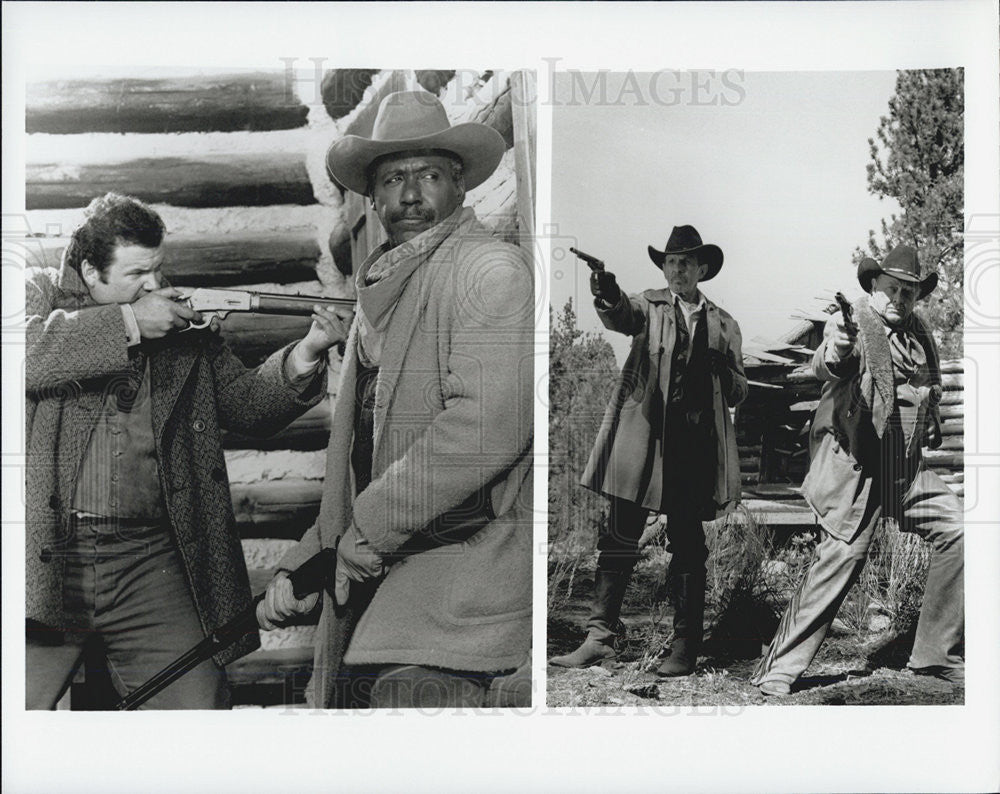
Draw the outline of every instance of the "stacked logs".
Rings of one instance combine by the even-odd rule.
[[[820,311],[804,314],[793,330],[772,347],[745,351],[744,364],[751,386],[749,397],[736,411],[736,427],[744,505],[765,523],[791,532],[816,526],[815,518],[798,491],[809,464],[809,434],[812,419],[819,401],[822,386],[813,375],[809,363],[812,351],[822,338],[823,326],[834,306]],[[941,408],[943,444],[936,450],[925,448],[923,452],[927,467],[937,473],[957,495],[964,496],[964,418],[963,365],[961,360],[942,361],[943,398]]]
[[[27,86],[26,128],[29,138],[25,199],[30,227],[55,232],[50,236],[32,236],[33,265],[57,266],[67,242],[64,230],[82,217],[81,210],[91,199],[110,190],[137,196],[155,205],[169,226],[164,276],[175,286],[242,287],[274,292],[350,296],[349,278],[361,258],[381,240],[378,223],[358,197],[333,190],[324,171],[310,164],[336,134],[370,135],[379,101],[389,92],[421,87],[439,96],[464,121],[482,115],[512,142],[514,129],[527,130],[523,104],[514,121],[509,78],[482,74],[480,94],[449,96],[454,71],[354,70],[329,71],[321,82],[322,107],[307,107],[297,96],[293,78],[284,72],[160,79],[66,80]],[[315,521],[319,505],[332,402],[326,400],[272,438],[261,440],[228,433],[224,438],[234,509],[254,592],[264,589],[283,553]],[[311,664],[312,626],[299,626],[262,634],[263,648],[228,667],[236,704],[300,703]],[[221,331],[242,362],[251,367],[307,331],[309,319],[231,314]],[[469,196],[480,212],[498,213],[507,229],[522,198],[515,189],[513,152],[509,152],[497,178]],[[359,217],[368,223],[360,242],[350,234]],[[345,218],[345,198],[361,206],[353,218]]]

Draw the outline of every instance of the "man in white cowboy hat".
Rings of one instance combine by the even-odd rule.
[[[519,248],[496,240],[463,203],[466,193],[490,177],[506,149],[501,135],[478,122],[450,126],[442,104],[431,94],[416,91],[390,94],[381,103],[370,139],[349,135],[330,146],[326,162],[331,176],[346,188],[368,196],[389,238],[363,262],[357,274],[358,311],[347,345],[332,423],[322,504],[318,522],[286,556],[280,567],[292,570],[321,548],[339,544],[335,592],[324,593],[316,646],[313,701],[318,708],[358,704],[354,672],[365,666],[371,673],[370,704],[375,707],[503,705],[502,677],[527,662],[531,625],[531,460],[534,308],[532,268]],[[316,598],[295,601],[285,574],[277,574],[259,613],[267,626],[313,608]]]
[[[960,653],[964,629],[964,570],[962,512],[961,502],[938,476],[923,466],[922,445],[941,445],[938,405],[942,395],[938,352],[929,329],[913,310],[916,302],[931,293],[938,283],[935,272],[921,278],[916,249],[900,244],[889,252],[881,266],[867,257],[858,266],[857,277],[866,293],[853,304],[853,324],[837,313],[827,322],[824,339],[814,355],[813,370],[825,384],[810,433],[811,466],[801,489],[825,532],[811,563],[752,679],[766,695],[786,695],[816,654],[842,602],[864,567],[879,518],[895,518],[900,530],[914,532],[932,544],[933,550],[909,666],[915,673],[933,675],[955,683],[964,681],[964,661]]]
[[[720,517],[733,509],[740,497],[739,465],[735,434],[729,410],[747,397],[748,383],[743,371],[740,328],[734,319],[700,293],[699,284],[718,275],[724,256],[718,245],[704,244],[694,226],[673,227],[664,252],[649,246],[649,256],[666,278],[668,287],[625,296],[610,271],[592,273],[591,287],[598,315],[607,328],[634,337],[616,392],[607,409],[582,481],[583,486],[607,495],[611,501],[608,521],[600,533],[594,598],[584,643],[570,654],[550,659],[550,664],[566,667],[587,667],[615,657],[620,610],[649,510],[666,514],[671,553],[670,581],[675,603],[674,636],[670,654],[656,671],[666,677],[689,675],[695,668],[703,631],[706,546],[702,522]]]

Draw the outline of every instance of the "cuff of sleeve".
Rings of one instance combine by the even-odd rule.
[[[622,300],[625,295],[623,291],[620,290],[618,300],[614,302],[608,302],[602,297],[595,297],[594,300],[595,307],[600,311],[609,312],[614,310],[622,304]]]
[[[127,345],[131,347],[140,344],[141,340],[141,333],[135,317],[134,312],[130,304],[121,304],[121,309],[126,331]]]
[[[842,360],[837,353],[834,344],[827,344],[824,351],[824,362],[829,365],[838,365]]]
[[[296,344],[285,358],[284,367],[284,373],[291,387],[301,393],[312,383],[314,377],[319,371],[323,363],[323,359],[319,358],[312,362],[305,362],[302,356],[301,345]]]

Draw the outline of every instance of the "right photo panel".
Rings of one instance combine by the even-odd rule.
[[[964,704],[963,387],[963,268],[964,87],[962,69],[864,72],[663,71],[654,73],[565,71],[553,78],[549,424],[547,704],[553,707]]]

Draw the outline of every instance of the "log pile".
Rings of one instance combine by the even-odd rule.
[[[305,125],[308,109],[290,90],[284,73],[256,72],[252,73],[163,79],[63,80],[28,84],[26,88],[25,133],[71,134],[92,133],[152,133],[258,131],[294,129]]]
[[[31,235],[32,265],[57,267],[68,240],[64,231],[82,218],[81,208],[108,190],[134,195],[154,204],[167,223],[165,277],[176,286],[228,287],[351,297],[349,277],[356,264],[382,237],[376,217],[353,193],[344,196],[356,208],[350,222],[323,169],[306,168],[307,157],[329,145],[329,120],[315,119],[290,88],[284,71],[265,74],[227,75],[149,80],[53,81],[28,87],[26,129],[31,134],[67,136],[56,151],[95,151],[88,162],[61,162],[58,155],[28,156],[25,199],[31,228],[58,230],[50,236]],[[322,459],[328,438],[333,401],[327,399],[271,438],[257,439],[230,433],[224,436],[235,513],[254,592],[264,589],[285,551],[315,522],[322,493]],[[510,140],[533,138],[533,119],[514,109],[507,77],[483,73],[481,90],[499,84],[489,100],[457,90],[454,70],[332,70],[320,83],[326,113],[337,122],[337,134],[369,135],[379,100],[389,92],[422,87],[439,96],[462,121],[481,115]],[[312,662],[311,625],[261,633],[263,648],[229,666],[235,705],[302,704]],[[245,364],[256,365],[279,347],[302,337],[309,325],[308,318],[230,315],[221,326],[225,339]],[[493,226],[509,228],[518,222],[511,207],[528,206],[520,192],[534,186],[515,169],[514,153],[508,152],[498,176],[470,195],[470,203],[502,219]],[[329,223],[313,212],[317,200],[328,205]],[[148,144],[150,134],[170,133],[170,141]],[[331,366],[330,388],[336,387],[337,360]],[[87,688],[75,687],[74,700],[87,698]],[[133,151],[150,152],[150,156],[128,156]]]
[[[149,203],[188,207],[264,206],[285,204],[306,205],[316,201],[305,167],[303,155],[296,153],[273,153],[265,155],[207,155],[185,158],[173,157],[145,158],[123,162],[95,163],[68,166],[57,163],[28,163],[26,167],[26,206],[27,210],[85,207],[91,199],[112,190],[137,197]]]
[[[816,345],[822,340],[823,326],[833,306],[823,311],[800,312],[796,326],[779,341],[769,344],[748,342],[744,350],[744,365],[751,387],[748,399],[736,410],[736,428],[744,504],[760,521],[788,532],[815,528],[815,519],[798,490],[809,466],[808,438],[812,417],[819,402],[821,385],[812,374],[809,364]],[[964,376],[962,360],[942,361],[943,398],[941,405],[942,444],[937,450],[923,449],[927,467],[936,472],[958,496],[964,497]]]

